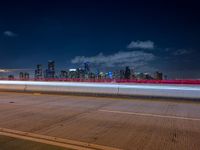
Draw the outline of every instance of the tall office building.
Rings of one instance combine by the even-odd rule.
[[[21,72],[19,74],[19,79],[22,80],[24,79],[24,74],[25,73]]]
[[[19,79],[22,80],[29,80],[29,73],[25,72],[20,72],[19,75]]]
[[[85,77],[85,69],[79,68],[77,70],[77,78],[84,79]]]
[[[11,80],[15,79],[14,78],[14,75],[8,75],[8,79]]]
[[[64,78],[62,79],[67,78],[68,78],[68,72],[64,70],[61,70],[60,74],[60,78]]]
[[[48,69],[46,69],[45,74],[45,78],[55,78],[55,61],[50,61],[52,60],[48,61]]]
[[[77,69],[69,69],[69,78],[77,78],[78,74]]]
[[[124,73],[125,79],[130,79],[131,75],[131,71],[129,67],[127,66],[125,70],[125,75]]]
[[[135,73],[135,69],[133,68],[129,70],[131,70],[130,73],[131,71],[131,75],[130,79],[136,79]]]
[[[163,73],[161,72],[157,72],[159,71],[155,72],[155,79],[158,80],[162,80],[163,78]]]
[[[120,70],[120,79],[124,79],[125,77],[125,71],[124,70]]]
[[[25,80],[29,80],[29,73],[25,72],[24,74],[24,78]]]
[[[43,78],[42,67],[41,63],[40,65],[39,63],[36,67],[35,74],[35,79],[39,79]]]
[[[89,64],[87,61],[85,64],[84,62],[84,68],[85,74],[89,74],[90,73],[90,69]]]

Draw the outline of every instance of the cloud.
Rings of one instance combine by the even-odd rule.
[[[13,37],[17,36],[17,34],[9,30],[7,30],[3,32],[4,35],[8,37]]]
[[[179,55],[183,55],[191,53],[191,51],[190,50],[182,49],[178,49],[180,50],[175,50],[177,51],[173,52],[173,55],[178,56]]]
[[[137,40],[139,41],[132,41],[127,47],[127,48],[132,49],[154,49],[154,42],[153,42],[149,40],[145,41],[141,41]]]
[[[155,58],[155,56],[153,54],[140,51],[131,51],[129,52],[118,52],[111,55],[105,55],[102,53],[99,54],[95,56],[90,57],[82,56],[77,56],[71,60],[71,63],[76,64],[81,64],[85,62],[88,62],[95,65],[99,66],[108,67],[106,68],[114,67],[118,67],[131,66],[136,68],[137,67],[141,67],[147,65],[147,63],[154,60]]]

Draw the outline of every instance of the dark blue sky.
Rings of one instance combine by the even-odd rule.
[[[200,54],[200,11],[197,3],[190,1],[186,3],[182,1],[134,1],[121,1],[101,0],[97,1],[81,0],[65,1],[58,0],[52,1],[40,0],[8,1],[0,1],[0,50],[1,54],[0,63],[0,68],[34,68],[35,64],[40,63],[46,65],[49,59],[56,61],[57,68],[62,69],[72,67],[80,64],[85,61],[89,61],[94,66],[109,68],[123,67],[129,64],[138,71],[151,72],[158,70],[163,72],[171,77],[186,78],[200,78],[200,64],[199,60]]]

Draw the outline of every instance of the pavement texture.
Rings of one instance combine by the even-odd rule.
[[[6,129],[13,130],[12,135],[19,132],[23,132],[23,137],[26,133],[44,136],[61,138],[59,142],[63,140],[70,141],[73,143],[79,143],[83,146],[88,144],[91,149],[110,149],[141,150],[200,150],[200,102],[197,101],[176,99],[176,100],[132,98],[131,99],[123,98],[90,97],[84,96],[51,95],[35,93],[31,94],[19,93],[0,92],[0,129]],[[6,136],[1,134],[1,130],[0,131],[0,150],[7,144],[1,140],[11,140]],[[25,144],[27,142],[16,142],[18,143]]]
[[[0,135],[0,150],[69,150],[71,149],[67,149],[60,147],[50,145],[36,142],[28,141],[29,140],[24,140],[16,138],[8,137],[9,136],[4,136]]]

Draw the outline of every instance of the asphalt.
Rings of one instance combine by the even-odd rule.
[[[4,136],[0,135],[0,150],[71,150],[69,149],[68,149],[60,147],[50,145],[37,142],[27,141],[29,140],[24,140],[16,138],[8,137],[9,136]]]
[[[51,95],[35,93],[33,94],[0,92],[0,129],[7,131],[7,129],[12,130],[12,135],[19,133],[23,133],[23,138],[26,135],[36,134],[36,137],[44,136],[60,138],[56,142],[67,141],[73,145],[75,143],[79,146],[87,146],[92,149],[119,149],[132,150],[136,149],[141,150],[190,150],[200,150],[200,102],[197,101],[176,99],[177,100],[162,99],[128,98],[117,98],[99,97],[79,96],[57,95]],[[5,144],[0,143],[0,148]],[[43,144],[42,140],[38,142]],[[27,140],[31,141],[28,137]]]

